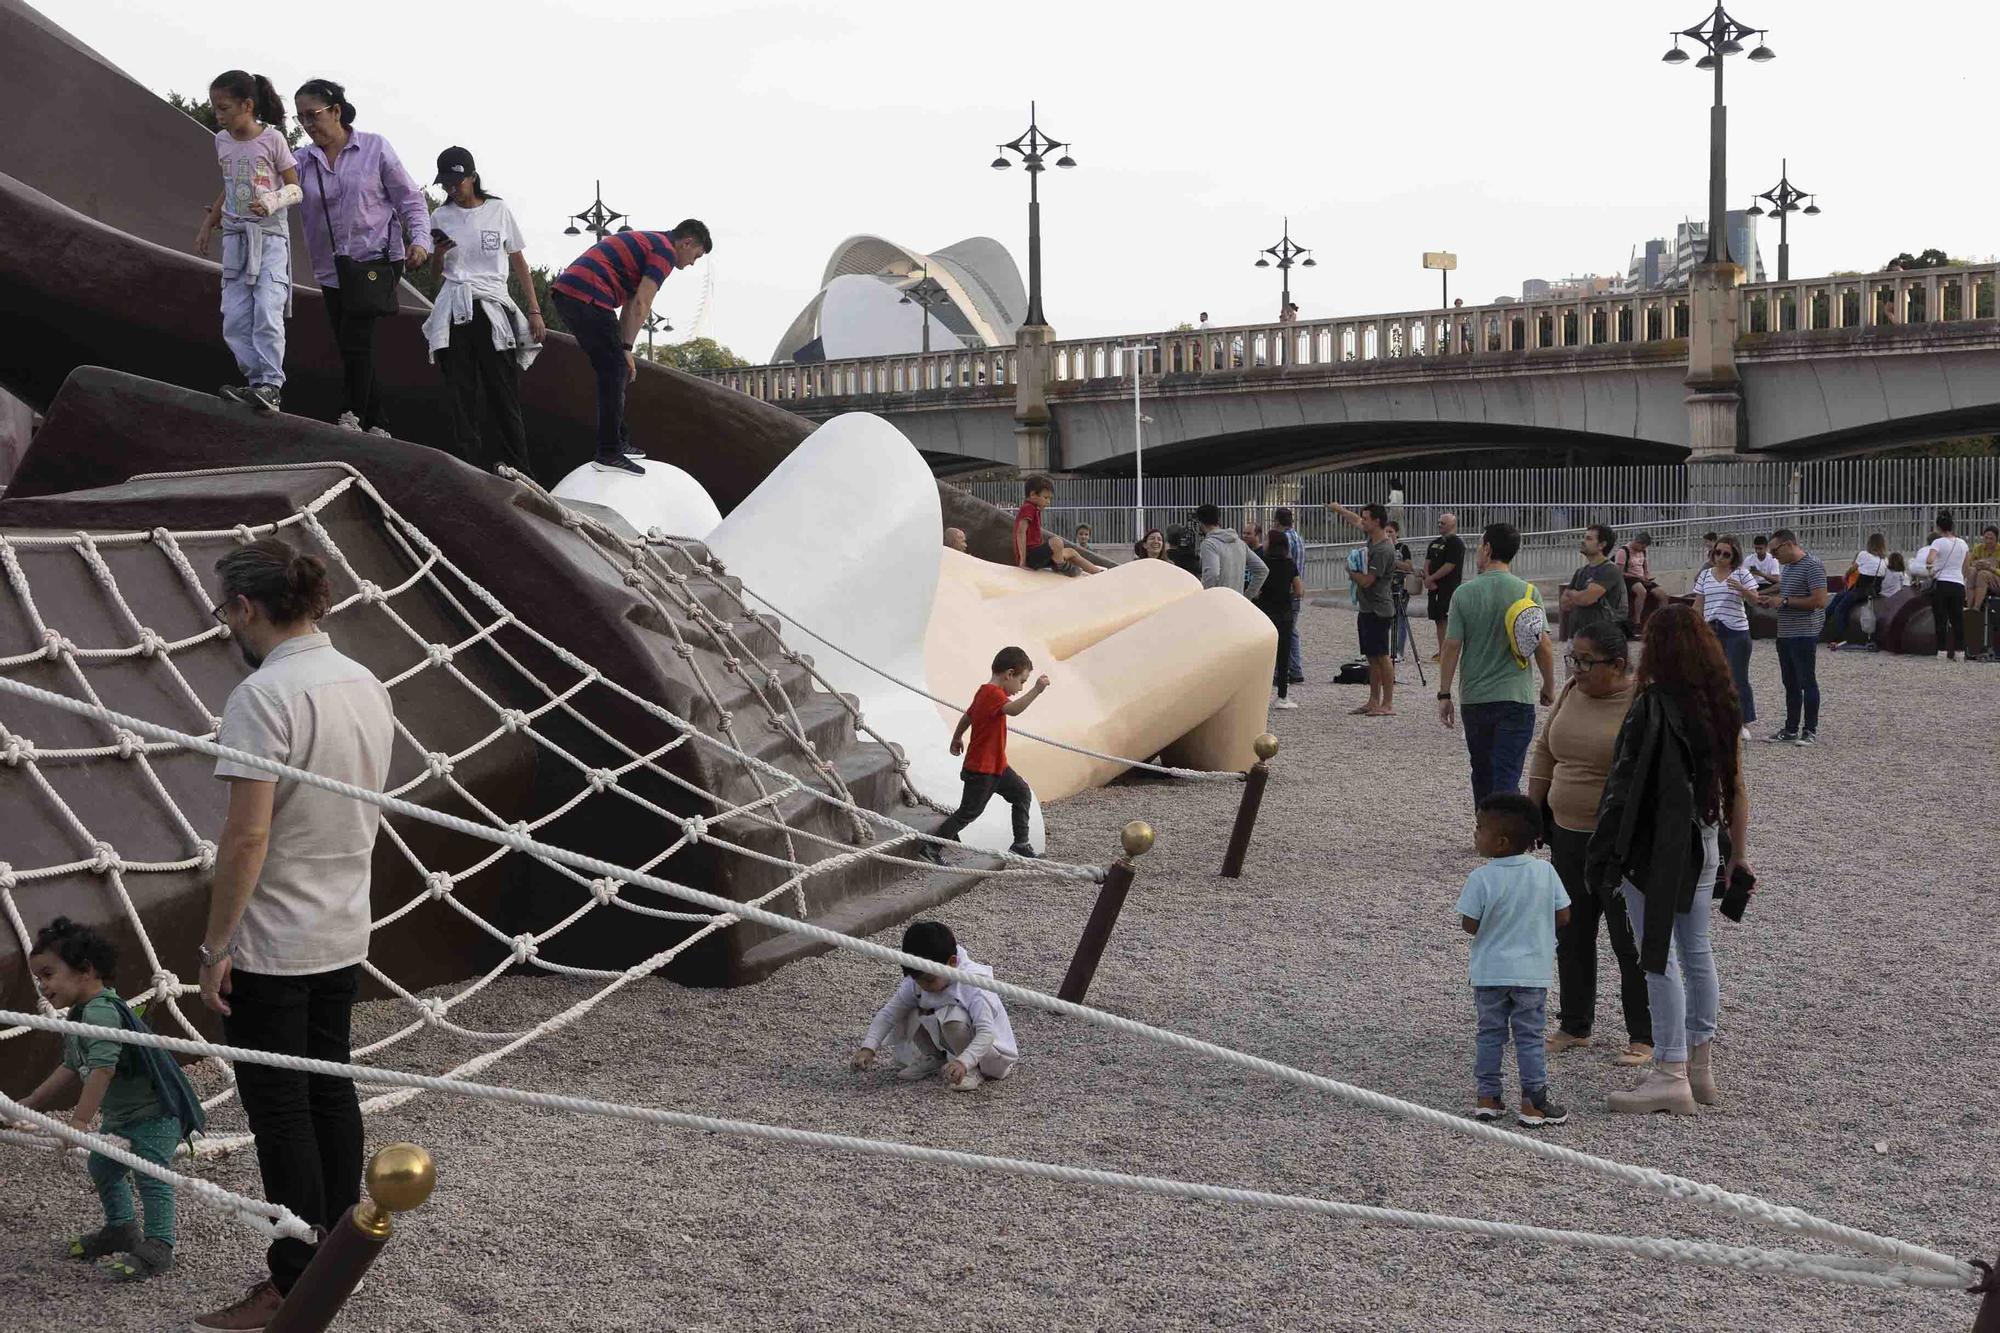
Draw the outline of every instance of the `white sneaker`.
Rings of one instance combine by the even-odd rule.
[[[935,1075],[943,1068],[944,1062],[942,1058],[937,1056],[925,1057],[920,1056],[899,1070],[897,1077],[900,1081],[918,1081]]]
[[[1749,727],[1746,725],[1741,728],[1741,738],[1745,740],[1752,739],[1752,735]]]
[[[337,420],[336,425],[341,429],[353,431],[358,433],[362,429],[357,415],[351,412],[344,412]]]
[[[1273,708],[1280,710],[1296,710],[1299,706],[1297,702],[1287,697],[1280,697],[1273,702]]]
[[[954,1091],[969,1091],[980,1086],[985,1080],[977,1068],[967,1068],[961,1079],[957,1082],[950,1085]]]

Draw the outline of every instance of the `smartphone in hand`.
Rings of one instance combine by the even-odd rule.
[[[1740,923],[1743,919],[1751,893],[1757,878],[1745,867],[1737,865],[1730,874],[1727,888],[1722,898],[1721,911],[1727,918]]]

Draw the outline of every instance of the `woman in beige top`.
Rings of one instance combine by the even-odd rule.
[[[1620,727],[1632,699],[1633,685],[1626,640],[1619,625],[1604,624],[1582,627],[1571,641],[1567,661],[1572,678],[1555,703],[1532,750],[1527,777],[1529,798],[1543,803],[1546,834],[1555,867],[1573,903],[1569,923],[1558,931],[1559,1026],[1546,1039],[1551,1054],[1590,1043],[1596,1000],[1599,920],[1608,927],[1620,974],[1620,996],[1629,1043],[1614,1061],[1622,1065],[1642,1065],[1653,1057],[1652,1036],[1646,981],[1633,935],[1621,901],[1602,902],[1586,888],[1585,857]]]

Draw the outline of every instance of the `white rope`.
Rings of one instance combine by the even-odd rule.
[[[415,1089],[566,1113],[726,1134],[779,1143],[1178,1198],[1316,1214],[1380,1226],[1473,1235],[1519,1242],[1538,1242],[1733,1269],[1759,1275],[1806,1277],[1871,1288],[1965,1289],[1978,1279],[1977,1269],[1941,1255],[1947,1266],[1915,1267],[1899,1262],[1667,1238],[1611,1235],[1369,1205],[925,1146],[603,1101],[203,1043],[0,1011],[0,1021],[23,1021],[45,1030],[195,1053],[377,1085]]]
[[[108,1138],[77,1130],[55,1118],[30,1109],[0,1093],[0,1121],[25,1121],[78,1149],[104,1156],[147,1176],[187,1190],[201,1202],[268,1239],[289,1238],[313,1242],[317,1237],[315,1229],[284,1207],[236,1194],[208,1180],[182,1175],[139,1156]],[[63,1026],[77,1030],[72,1034],[94,1039],[117,1035],[110,1029],[64,1021]],[[22,1136],[8,1133],[5,1140],[18,1143]],[[199,1048],[203,1042],[180,1042],[184,1047]],[[191,1054],[215,1054],[194,1048]]]
[[[98,717],[192,750],[380,806],[384,810],[556,861],[593,875],[633,883],[728,914],[906,968],[912,968],[991,991],[1009,1000],[1073,1017],[1172,1048],[1184,1050],[1274,1078],[1327,1092],[1352,1103],[1397,1115],[1453,1133],[1546,1158],[1775,1227],[1841,1244],[1897,1262],[1968,1277],[1969,1268],[1957,1259],[1926,1248],[1837,1223],[1798,1209],[1654,1169],[1616,1162],[1356,1086],[989,977],[948,967],[894,949],[562,848],[537,842],[522,831],[481,825],[275,761],[0,677],[0,691],[80,715]],[[20,1022],[25,1016],[0,1013],[0,1018]]]

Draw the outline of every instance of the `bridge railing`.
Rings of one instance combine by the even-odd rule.
[[[1422,358],[1478,358],[1532,351],[1671,343],[1688,336],[1691,311],[1686,288],[1239,326],[1181,329],[1117,337],[1062,340],[1050,344],[1052,391],[1101,380],[1130,379],[1135,357],[1142,378],[1226,375],[1248,370]],[[1995,317],[2000,265],[1989,264],[1747,285],[1739,288],[1739,332],[1744,335],[1960,321]],[[954,391],[997,389],[1015,383],[1016,349],[999,347],[724,370],[706,377],[765,401],[784,403],[815,399],[910,395],[946,395]]]

